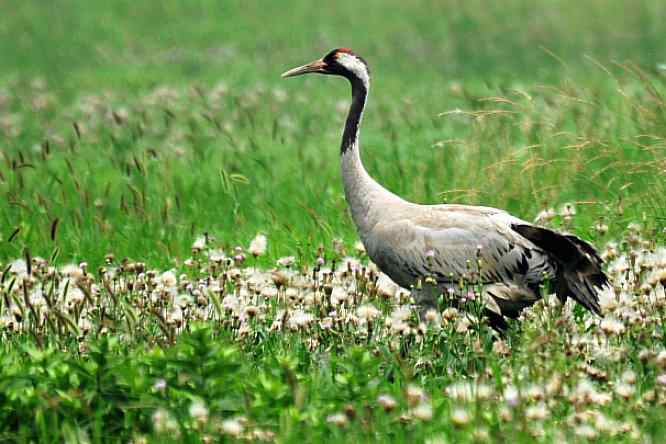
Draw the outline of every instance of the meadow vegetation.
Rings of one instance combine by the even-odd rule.
[[[449,1],[343,1],[312,7],[311,2],[116,1],[103,3],[64,1],[22,2],[6,12],[0,27],[0,376],[0,440],[24,442],[177,442],[262,441],[535,442],[660,442],[666,434],[666,338],[662,329],[666,308],[666,56],[663,46],[666,5],[650,1],[557,1],[538,6],[522,0],[498,3]],[[562,308],[549,294],[501,336],[481,320],[473,276],[468,283],[467,311],[458,311],[443,297],[440,308],[419,321],[407,291],[397,288],[366,259],[347,211],[339,177],[338,142],[350,95],[346,83],[334,79],[281,80],[278,74],[338,46],[350,46],[368,60],[374,77],[362,134],[363,155],[368,171],[389,189],[413,201],[481,204],[504,208],[525,219],[572,232],[596,244],[606,261],[614,288],[602,294],[603,317],[596,317],[569,303]]]

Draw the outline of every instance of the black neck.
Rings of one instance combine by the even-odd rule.
[[[341,146],[341,154],[343,154],[353,146],[358,134],[358,128],[366,101],[368,91],[366,87],[360,79],[354,77],[349,79],[352,87],[352,101],[345,125]]]

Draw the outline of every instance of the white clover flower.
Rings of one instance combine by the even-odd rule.
[[[464,317],[459,318],[456,324],[455,329],[457,333],[463,333],[467,332],[471,325],[471,323],[468,317],[464,315]]]
[[[543,420],[547,418],[549,414],[549,412],[544,402],[539,403],[528,407],[525,411],[525,415],[527,419],[532,420]]]
[[[405,395],[409,404],[413,406],[423,402],[427,399],[427,397],[423,389],[415,385],[411,384],[407,386]]]
[[[183,314],[182,309],[178,306],[174,306],[167,314],[166,316],[166,320],[167,324],[178,324],[182,323],[183,319]]]
[[[208,254],[209,260],[216,263],[220,263],[224,261],[226,257],[223,250],[221,249],[213,249],[208,252]]]
[[[534,220],[534,223],[538,224],[542,224],[546,223],[550,221],[557,215],[556,211],[552,208],[548,208],[543,210],[538,213]]]
[[[305,311],[299,309],[290,313],[288,320],[289,326],[292,330],[296,330],[308,327],[314,320],[314,317],[310,313],[306,313]]]
[[[67,264],[62,267],[60,271],[62,275],[69,277],[73,279],[77,279],[84,276],[83,270],[77,265],[75,264]]]
[[[177,284],[177,279],[175,274],[173,271],[169,270],[162,273],[159,278],[159,282],[165,287],[168,288],[175,287]]]
[[[156,380],[154,384],[153,385],[153,389],[159,392],[161,392],[165,391],[167,387],[167,383],[165,379],[159,378],[161,379]]]
[[[365,247],[363,243],[360,241],[356,241],[354,244],[354,250],[355,250],[357,254],[362,255],[366,253]]]
[[[349,300],[350,296],[344,288],[338,286],[334,286],[332,290],[330,297],[331,303],[334,307],[341,304]]]
[[[622,333],[625,331],[625,327],[623,323],[619,320],[614,318],[606,317],[601,321],[600,326],[603,332],[609,335],[617,335]]]
[[[571,217],[577,214],[576,208],[574,203],[568,202],[563,204],[559,211],[559,215],[566,218]]]
[[[509,407],[514,407],[518,405],[520,401],[520,394],[516,387],[512,385],[510,385],[505,388],[503,395],[504,400]]]
[[[620,382],[616,384],[615,389],[615,393],[619,396],[625,399],[628,399],[634,395],[635,389],[633,385],[625,383],[626,382]]]
[[[378,295],[385,298],[389,299],[394,298],[400,289],[400,287],[391,280],[388,276],[383,273],[380,273],[376,285]]]
[[[91,321],[87,318],[83,317],[79,319],[78,326],[81,331],[81,333],[85,334],[89,333],[92,329],[92,325]]]
[[[343,413],[338,413],[330,415],[326,418],[326,422],[330,424],[334,425],[338,427],[344,427],[348,424],[348,420],[347,416]]]
[[[459,426],[463,426],[469,423],[471,419],[469,414],[466,409],[460,408],[455,408],[451,413],[451,420],[454,425]]]
[[[201,251],[205,248],[206,244],[206,237],[204,236],[199,236],[201,237],[196,238],[193,244],[192,245],[192,251],[198,252]]]
[[[361,306],[357,309],[357,316],[362,319],[368,322],[372,321],[381,315],[381,313],[374,305],[370,304],[366,304]]]
[[[162,408],[158,408],[152,415],[153,429],[158,433],[172,433],[177,432],[179,427],[177,422],[172,416],[169,411]]]
[[[655,359],[656,364],[662,368],[666,368],[666,350],[661,350],[657,355]]]
[[[262,234],[257,234],[254,239],[252,239],[248,248],[248,252],[255,257],[262,256],[266,253],[267,247],[267,237]]]
[[[85,300],[85,296],[82,290],[77,287],[68,286],[67,290],[66,299],[66,305],[73,306],[81,304]],[[64,285],[61,285],[61,294],[65,293],[64,292]]]
[[[223,421],[221,425],[221,430],[223,434],[229,435],[233,437],[239,437],[244,431],[244,427],[241,421],[237,418],[228,419]]]
[[[598,434],[597,430],[593,427],[587,424],[581,424],[574,429],[574,434],[582,438],[588,439],[592,439],[597,438]]]
[[[209,413],[208,409],[205,404],[202,400],[194,400],[191,404],[189,408],[189,414],[196,422],[200,424],[204,424],[208,421]]]
[[[445,392],[447,396],[455,400],[460,401],[472,401],[474,398],[474,394],[473,389],[471,384],[467,382],[457,382],[446,387]]]
[[[609,286],[605,286],[602,290],[598,292],[599,303],[602,313],[607,314],[611,312],[618,307],[618,299],[613,288]]]
[[[9,272],[13,273],[19,276],[27,275],[27,265],[25,260],[23,259],[17,259],[15,260],[9,264]]]
[[[387,394],[383,395],[381,395],[377,398],[377,402],[386,412],[391,411],[395,409],[397,405],[397,403],[395,399],[391,396]]]
[[[289,267],[295,263],[295,257],[293,256],[285,256],[287,257],[282,257],[277,260],[276,262],[278,266],[285,267]]]
[[[441,324],[441,315],[437,312],[439,311],[432,309],[430,309],[426,311],[424,318],[427,323],[432,325],[438,328]]]
[[[666,373],[662,374],[661,374],[656,377],[656,382],[662,386],[666,387]]]
[[[404,305],[395,308],[392,312],[390,316],[392,320],[397,321],[406,321],[411,317],[412,311],[410,307],[406,305]]]
[[[415,418],[421,421],[429,421],[433,418],[433,413],[432,406],[427,402],[423,402],[414,407],[411,411],[411,415]]]
[[[452,307],[449,307],[442,312],[442,317],[448,321],[452,321],[457,319],[459,314],[459,312],[456,308]]]

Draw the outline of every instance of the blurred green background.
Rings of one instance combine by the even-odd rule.
[[[154,82],[173,81],[186,82],[222,79],[241,84],[275,81],[283,68],[338,46],[350,46],[370,60],[381,78],[398,79],[411,91],[414,81],[429,78],[440,82],[470,76],[487,82],[556,79],[563,66],[578,73],[590,70],[583,56],[588,55],[602,62],[631,60],[651,70],[665,58],[663,43],[666,8],[663,2],[602,0],[531,2],[516,0],[498,2],[476,1],[342,1],[319,4],[300,0],[281,2],[204,1],[127,1],[91,2],[80,0],[20,3],[5,7],[0,31],[3,77],[38,75],[47,78],[51,87],[72,94],[108,87],[140,87]],[[423,89],[436,89],[438,84],[420,85]]]
[[[584,0],[574,1],[341,1],[318,4],[300,0],[280,2],[194,1],[69,1],[5,3],[0,28],[0,152],[3,170],[0,180],[0,260],[20,256],[26,247],[45,257],[58,247],[62,258],[100,263],[106,251],[162,265],[187,256],[192,239],[204,232],[212,232],[224,248],[245,243],[259,231],[269,234],[270,252],[266,261],[288,253],[310,258],[318,244],[340,237],[350,244],[356,238],[342,195],[337,159],[338,145],[349,89],[340,79],[309,78],[286,81],[279,76],[284,70],[314,59],[334,47],[349,46],[368,60],[373,74],[373,89],[363,129],[364,158],[371,173],[392,190],[419,202],[457,202],[500,206],[531,220],[539,210],[573,201],[581,204],[573,229],[599,243],[619,233],[630,220],[643,221],[658,234],[664,225],[664,82],[666,3],[655,1]],[[589,228],[600,219],[610,224],[610,234],[599,237]],[[446,114],[456,108],[471,114]]]

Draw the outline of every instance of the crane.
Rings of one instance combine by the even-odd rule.
[[[281,75],[286,78],[312,73],[342,76],[350,82],[352,99],[342,135],[340,154],[343,185],[352,218],[369,258],[398,285],[411,290],[416,302],[424,308],[433,307],[440,295],[455,295],[450,299],[459,301],[464,282],[472,283],[479,290],[485,313],[492,326],[502,330],[507,327],[506,318],[516,318],[522,310],[541,298],[541,287],[547,283],[563,304],[569,296],[592,312],[599,314],[598,292],[609,284],[602,268],[602,261],[592,245],[573,235],[562,233],[526,222],[502,210],[490,207],[455,204],[422,205],[407,201],[383,187],[369,175],[362,162],[359,141],[360,126],[370,87],[370,72],[366,61],[348,48],[337,48],[311,63],[287,71]]]

